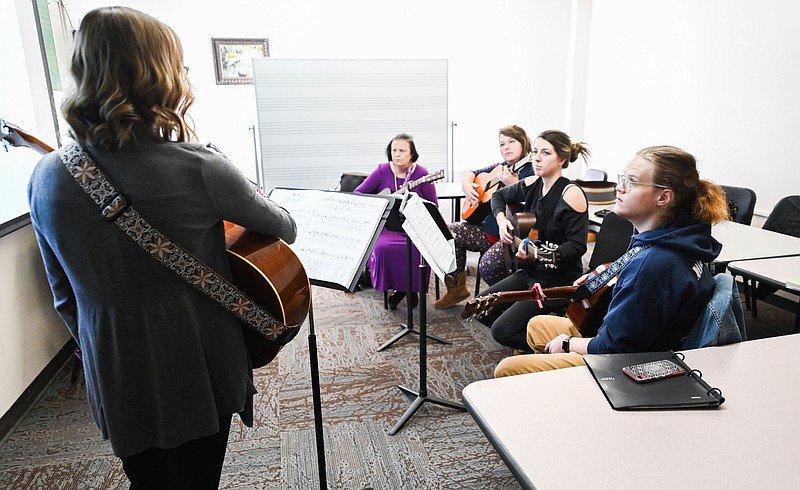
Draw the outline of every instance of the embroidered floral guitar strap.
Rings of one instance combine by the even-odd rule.
[[[64,165],[79,186],[100,209],[101,215],[107,220],[114,223],[143,250],[201,292],[215,301],[232,314],[249,325],[264,337],[282,345],[292,340],[299,331],[299,326],[287,326],[257,304],[222,276],[151,225],[141,216],[118,190],[82,147],[76,143],[71,143],[59,148],[59,155]]]

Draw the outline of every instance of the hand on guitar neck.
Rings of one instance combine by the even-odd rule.
[[[583,337],[595,336],[602,322],[611,300],[611,294],[616,277],[604,285],[588,298],[576,301],[572,299],[579,285],[589,280],[606,269],[609,264],[602,264],[588,274],[581,277],[571,286],[554,287],[545,289],[537,288],[527,291],[497,292],[475,298],[467,302],[461,315],[462,319],[470,319],[476,316],[483,315],[499,303],[536,300],[541,301],[548,299],[570,299],[571,301],[567,309],[567,316],[578,329]]]
[[[8,146],[17,147],[28,147],[42,154],[48,153],[54,150],[53,148],[32,135],[22,130],[17,126],[0,117],[0,134],[4,150],[8,152]]]
[[[383,189],[378,193],[379,195],[402,194],[413,189],[418,186],[425,183],[433,182],[444,179],[445,175],[444,170],[439,170],[431,174],[426,175],[418,179],[412,181],[408,181],[395,191],[388,188]]]
[[[490,201],[494,192],[505,185],[518,181],[517,175],[524,165],[532,161],[532,153],[510,166],[502,164],[497,166],[491,171],[475,175],[472,182],[464,182],[465,201],[462,213],[462,219],[474,225],[480,225],[491,211]]]

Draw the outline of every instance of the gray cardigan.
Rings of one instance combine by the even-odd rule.
[[[89,403],[96,423],[118,457],[127,457],[152,447],[168,448],[217,432],[219,418],[242,411],[245,422],[251,422],[253,385],[239,321],[150,257],[114,225],[102,219],[97,208],[71,178],[55,152],[44,157],[33,171],[28,190],[31,216],[57,310],[82,350]],[[295,222],[285,210],[257,193],[256,189],[230,162],[200,145],[150,140],[111,152],[89,149],[109,177],[151,224],[226,277],[230,277],[224,238],[223,219],[292,242],[296,236]]]

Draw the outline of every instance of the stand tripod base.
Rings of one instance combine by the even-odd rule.
[[[418,330],[408,327],[407,324],[401,324],[402,330],[388,341],[378,348],[377,351],[379,352],[386,349],[404,337],[409,334],[414,334],[419,335],[420,333]],[[430,339],[443,344],[452,345],[452,343],[443,339],[431,335],[425,334],[426,338]]]
[[[404,394],[416,397],[410,406],[393,428],[389,431],[388,435],[395,435],[414,414],[426,401],[438,405],[456,409],[462,411],[466,411],[465,407],[458,403],[433,397],[429,397],[426,393],[419,393],[398,384],[398,387]]]

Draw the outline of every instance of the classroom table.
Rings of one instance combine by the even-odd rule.
[[[727,268],[732,274],[742,276],[746,279],[752,279],[792,293],[800,295],[800,291],[792,281],[800,280],[800,254],[795,256],[739,261],[734,261],[727,264]],[[798,310],[795,316],[794,333],[800,333],[800,304],[798,304]],[[757,310],[756,305],[755,291],[751,291],[752,310],[754,318]]]
[[[731,221],[726,221],[712,226],[712,236],[723,244],[722,251],[715,261],[715,265],[720,271],[724,271],[724,267],[730,262],[734,261],[800,255],[800,238]]]
[[[436,182],[435,185],[438,200],[447,199],[451,200],[451,208],[452,212],[451,223],[454,223],[460,220],[461,206],[461,201],[464,197],[464,194],[461,182]]]
[[[600,489],[670,489],[750,488],[791,489],[800,488],[800,475],[795,466],[800,458],[800,424],[796,421],[800,410],[800,373],[795,358],[800,345],[800,335],[789,335],[722,346],[684,351],[686,363],[693,369],[699,369],[709,385],[720,388],[726,401],[718,408],[686,410],[613,411],[587,367],[581,367],[474,382],[463,389],[463,400],[470,413],[524,488],[557,489],[595,488]]]

